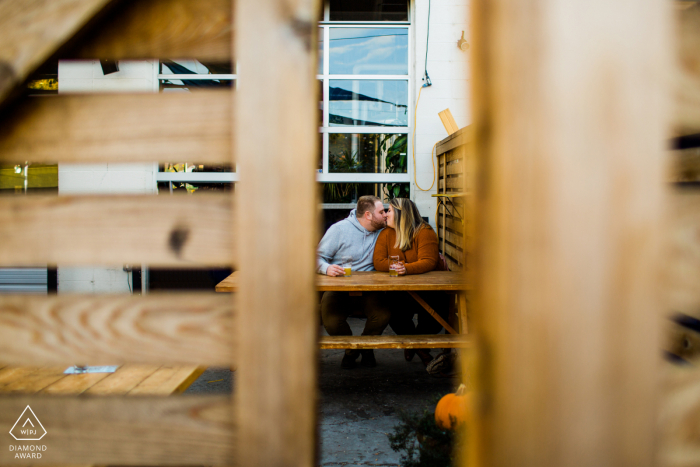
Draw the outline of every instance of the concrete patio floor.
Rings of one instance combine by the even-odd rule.
[[[386,435],[392,432],[395,425],[399,422],[397,411],[421,411],[426,408],[435,409],[429,405],[435,395],[443,395],[456,389],[457,381],[447,378],[434,378],[428,374],[417,356],[410,362],[405,362],[402,350],[374,350],[378,365],[374,368],[358,367],[349,371],[339,368],[344,350],[321,350],[320,355],[319,390],[319,453],[321,466],[400,466],[400,454],[391,449]],[[235,384],[235,374],[228,369],[210,368],[187,390],[185,394],[220,393],[230,392]],[[349,322],[354,334],[360,334],[364,326],[364,320],[350,317]],[[392,334],[391,328],[387,328],[384,334]],[[437,355],[438,351],[433,349],[433,354]]]

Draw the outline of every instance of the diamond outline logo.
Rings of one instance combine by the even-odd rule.
[[[47,430],[43,426],[38,418],[33,411],[29,405],[27,406],[17,420],[9,432],[16,440],[20,441],[21,440],[28,440],[35,441],[40,440],[47,434]],[[43,431],[43,433],[40,437],[36,438],[37,437],[31,438],[18,438],[14,435],[13,431],[19,422],[21,421],[27,410],[29,410]],[[33,425],[28,416],[27,419]],[[26,420],[24,424],[26,426]]]

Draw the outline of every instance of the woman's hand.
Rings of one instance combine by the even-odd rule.
[[[402,261],[395,265],[395,270],[397,271],[398,275],[405,275],[406,273],[406,269],[405,265],[403,261]]]

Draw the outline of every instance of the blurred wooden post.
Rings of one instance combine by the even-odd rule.
[[[318,332],[314,283],[315,248],[318,234],[316,190],[314,164],[318,154],[317,101],[318,85],[315,78],[319,0],[271,0],[237,1],[235,12],[235,57],[238,64],[237,96],[234,113],[234,148],[240,180],[236,187],[237,219],[241,223],[237,239],[241,254],[237,267],[241,271],[240,291],[236,295],[239,316],[238,339],[240,355],[236,383],[238,434],[238,464],[246,466],[311,466],[315,463],[316,387]]]
[[[661,0],[618,1],[598,0],[545,1],[476,0],[472,3],[475,152],[478,157],[475,322],[477,335],[481,338],[479,382],[481,389],[476,436],[483,466],[649,466],[653,464],[657,369],[660,357],[658,263],[663,222],[662,150],[667,132],[666,75],[669,71],[671,3]]]

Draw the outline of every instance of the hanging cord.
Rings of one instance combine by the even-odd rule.
[[[423,82],[424,81],[423,87],[427,87],[432,85],[430,78],[427,71],[427,61],[428,57],[429,37],[430,18],[431,4],[431,0],[428,0],[429,6],[428,13],[427,26],[426,49],[424,72]]]
[[[415,136],[417,117],[417,110],[421,92],[425,84],[420,88],[419,92],[414,113],[414,126],[412,140],[412,150],[414,173],[414,182],[416,187],[421,191],[430,191],[433,187],[435,183],[436,173],[435,165],[435,161],[433,158],[433,153],[435,150],[435,148],[438,143],[436,142],[433,147],[430,154],[433,170],[433,179],[431,185],[428,189],[424,189],[419,186],[417,180],[417,169],[416,165],[415,144]]]

